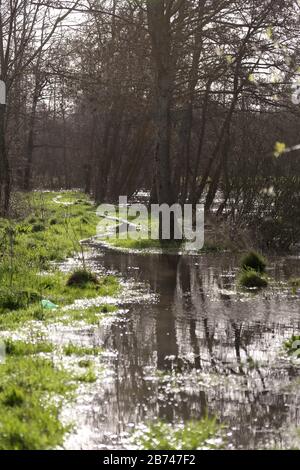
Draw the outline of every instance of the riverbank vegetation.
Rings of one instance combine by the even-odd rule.
[[[89,199],[78,192],[17,194],[18,205],[14,218],[0,220],[0,338],[4,339],[5,361],[0,366],[0,449],[48,449],[62,444],[66,433],[71,429],[71,423],[65,425],[60,422],[60,412],[68,400],[75,399],[77,383],[91,383],[96,381],[102,370],[93,366],[93,358],[101,356],[102,350],[98,346],[91,347],[70,343],[60,346],[43,337],[46,324],[60,322],[67,324],[80,321],[90,325],[99,323],[102,318],[115,311],[115,305],[108,305],[100,299],[104,297],[115,297],[120,291],[119,281],[113,276],[98,276],[88,270],[85,259],[86,255],[80,243],[81,239],[95,234],[97,218]],[[70,273],[60,271],[57,264],[68,257],[76,257],[80,268]],[[98,298],[98,303],[86,308],[71,305],[78,299],[86,299]],[[69,356],[74,358],[75,368],[65,368],[59,356]],[[75,370],[78,359],[85,360],[86,371],[82,372]],[[27,339],[12,340],[8,335],[11,330]],[[36,322],[38,334],[34,334],[31,330]]]

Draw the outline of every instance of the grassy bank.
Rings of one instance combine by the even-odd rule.
[[[120,290],[120,283],[114,276],[91,277],[91,282],[77,283],[70,282],[70,273],[61,273],[56,264],[75,255],[79,258],[81,273],[87,270],[85,254],[79,241],[95,234],[98,220],[93,206],[86,196],[77,192],[52,193],[37,192],[27,195],[17,195],[14,213],[10,220],[0,219],[0,339],[5,340],[6,359],[0,366],[0,449],[48,449],[62,444],[66,433],[70,430],[70,426],[60,423],[60,413],[64,404],[75,397],[75,391],[78,384],[95,382],[102,373],[95,361],[102,353],[101,349],[96,347],[91,348],[70,343],[59,347],[43,337],[49,322],[68,324],[79,321],[91,325],[99,323],[103,317],[114,311],[115,306],[100,302],[102,297],[117,295]],[[78,299],[86,299],[97,298],[95,305],[83,309],[72,304]],[[10,330],[27,337],[24,341],[12,339]],[[63,365],[65,357],[72,357],[72,367],[67,369]],[[26,333],[32,323],[40,334]]]

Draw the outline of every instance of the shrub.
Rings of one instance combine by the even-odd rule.
[[[70,276],[67,281],[67,286],[71,286],[84,287],[88,284],[98,284],[98,279],[96,275],[84,269],[80,269],[82,270],[77,270],[73,272]]]
[[[264,257],[258,253],[257,253],[253,251],[250,252],[244,256],[241,262],[242,268],[246,270],[250,269],[255,271],[258,272],[263,273],[265,272],[267,263]]]
[[[260,274],[254,270],[252,269],[247,269],[242,272],[239,277],[239,283],[242,287],[251,288],[264,288],[268,286],[268,283],[266,279]]]

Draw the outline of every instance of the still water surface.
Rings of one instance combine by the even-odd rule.
[[[128,434],[138,424],[159,418],[174,422],[198,419],[208,413],[215,416],[227,426],[227,447],[249,449],[289,447],[296,445],[295,428],[300,426],[300,369],[291,363],[281,352],[283,341],[294,333],[300,334],[300,291],[292,292],[285,282],[291,277],[300,277],[300,257],[272,259],[268,273],[275,281],[265,292],[247,294],[237,291],[235,282],[237,273],[238,259],[231,254],[224,254],[193,256],[127,254],[99,248],[93,261],[101,268],[117,274],[123,279],[134,281],[137,291],[147,295],[134,302],[124,301],[121,312],[115,320],[109,321],[92,333],[94,343],[104,346],[109,352],[104,359],[109,373],[100,386],[92,383],[90,393],[82,397],[73,411],[78,425],[78,433],[71,436],[66,443],[66,448],[126,448]]]

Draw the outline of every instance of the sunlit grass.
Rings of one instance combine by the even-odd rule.
[[[133,434],[133,441],[140,449],[151,450],[194,450],[203,448],[216,449],[222,447],[223,442],[220,436],[221,428],[213,418],[204,418],[199,421],[190,421],[183,424],[172,424],[161,421],[155,422],[142,427]]]
[[[52,448],[62,443],[65,433],[70,430],[70,426],[65,426],[60,422],[59,417],[63,401],[71,397],[74,389],[73,377],[63,369],[59,369],[53,365],[52,361],[35,357],[14,355],[7,357],[6,362],[0,366],[0,450],[36,450]]]
[[[71,343],[67,344],[69,345],[64,346],[63,351],[66,356],[71,356],[73,355],[78,356],[93,355],[95,356],[101,354],[102,350],[101,348],[97,347],[79,346],[75,344]]]

